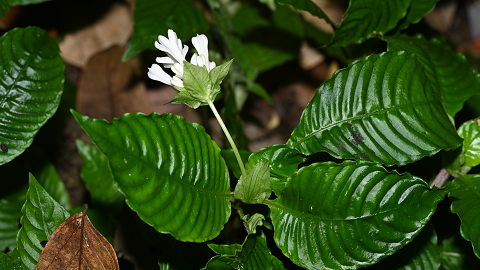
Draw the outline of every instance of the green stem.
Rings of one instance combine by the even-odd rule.
[[[242,173],[242,175],[246,175],[246,173],[243,162],[241,158],[237,148],[231,136],[222,119],[215,107],[212,101],[208,101],[208,104],[215,116],[226,136],[234,152]]]

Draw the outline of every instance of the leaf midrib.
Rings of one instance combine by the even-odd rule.
[[[0,104],[0,108],[2,108],[8,97],[11,91],[14,87],[18,81],[20,77],[24,78],[23,77],[22,75],[24,71],[35,57],[40,48],[41,48],[47,39],[48,36],[43,35],[38,46],[34,49],[32,54],[30,56],[26,62],[22,67],[18,73],[20,75],[16,77],[11,85],[7,90],[5,97],[1,100]],[[5,64],[5,55],[6,54],[2,53],[2,59]],[[2,41],[2,52],[3,50],[3,44],[4,38]],[[5,70],[7,74],[7,76],[11,75]],[[31,92],[31,89],[27,89],[30,90]]]
[[[141,162],[141,163],[145,164],[154,171],[159,173],[168,178],[180,184],[202,192],[221,196],[226,197],[233,197],[231,193],[223,193],[215,192],[201,188],[198,187],[184,182],[177,179],[176,178],[166,174],[157,168],[152,166],[147,162],[146,162],[141,158],[132,155],[128,152],[124,151],[123,148],[108,140],[108,138],[101,136],[100,133],[95,132],[94,130],[90,128],[90,131],[98,135],[103,139],[109,144],[114,146],[122,152],[126,154],[131,157],[135,158]],[[109,157],[108,160],[111,165],[111,161]],[[106,156],[111,156],[109,155],[108,155],[102,151]],[[106,124],[109,125],[113,125],[113,122],[112,124],[108,123]]]
[[[319,133],[329,129],[335,126],[338,126],[342,124],[347,122],[372,116],[378,114],[380,114],[385,113],[390,111],[399,110],[403,108],[412,107],[416,105],[430,104],[434,102],[426,101],[422,101],[424,102],[418,102],[391,108],[380,110],[378,110],[372,113],[362,114],[364,115],[357,116],[333,123],[313,132],[303,138],[290,146],[291,148],[295,148],[298,145]]]

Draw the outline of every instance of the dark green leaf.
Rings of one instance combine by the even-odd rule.
[[[0,18],[6,16],[9,11],[9,0],[0,0]]]
[[[338,159],[364,159],[388,165],[402,165],[416,161],[425,156],[431,156],[442,149],[455,149],[461,145],[461,140],[443,107],[440,94],[436,93],[425,75],[422,64],[417,61],[414,55],[404,52],[389,52],[378,55],[373,55],[352,64],[348,67],[337,72],[317,89],[315,95],[304,111],[299,124],[292,133],[287,145],[305,154],[310,155],[319,151],[326,151]]]
[[[416,236],[412,242],[408,244],[391,256],[385,258],[375,265],[365,268],[365,270],[386,270],[384,269],[393,270],[438,270],[440,266],[440,253],[437,247],[437,234],[432,226],[427,225],[418,236]]]
[[[261,230],[258,230],[256,234],[249,234],[242,245],[235,244],[231,246],[210,244],[208,246],[219,255],[212,258],[207,264],[205,268],[214,270],[221,269],[242,269],[249,270],[260,269],[264,270],[277,269],[284,269],[282,263],[277,261],[276,257],[272,256],[270,251],[267,246],[265,236]],[[273,268],[275,264],[276,268]]]
[[[452,198],[452,208],[451,206],[452,213],[456,213],[459,217],[461,221],[461,225],[460,230],[462,237],[471,242],[476,256],[480,258],[480,219],[478,218],[480,215],[480,175],[469,175],[463,176],[461,175],[452,182],[458,187],[449,193],[449,197]]]
[[[40,242],[48,240],[55,229],[66,219],[70,216],[66,209],[54,200],[36,180],[30,173],[29,184],[29,188],[26,197],[26,201],[22,208],[23,215],[20,222],[22,226],[17,236],[17,247],[22,261],[23,269],[34,269],[38,261],[42,248]]]
[[[261,204],[264,200],[270,196],[271,192],[269,170],[269,162],[260,161],[251,169],[246,170],[246,175],[242,175],[239,180],[235,188],[234,198],[242,201],[249,204]]]
[[[463,143],[465,159],[465,164],[470,167],[477,166],[480,162],[480,119],[476,119],[474,120],[468,121],[462,124],[458,130],[459,136],[464,139]]]
[[[21,264],[21,260],[17,249],[15,249],[5,254],[2,252],[0,252],[0,270],[21,270],[22,268]]]
[[[109,167],[107,157],[96,148],[86,144],[79,140],[76,140],[76,144],[79,152],[83,159],[82,169],[81,170],[81,178],[86,184],[88,191],[89,189],[93,207],[98,207],[116,213],[120,211],[123,204],[124,197],[117,188],[114,183],[114,180]]]
[[[161,270],[178,270],[195,269],[199,269],[205,266],[209,259],[214,253],[210,250],[206,244],[190,243],[175,241],[172,247],[164,252],[160,257],[158,261]]]
[[[473,253],[470,243],[463,239],[458,232],[451,237],[443,239],[440,243],[438,247],[440,255],[442,266],[446,270],[461,270],[480,269],[480,261]]]
[[[232,171],[235,176],[235,177],[240,178],[240,177],[242,173],[234,153],[232,149],[221,149],[221,154],[225,161],[227,165]],[[251,154],[249,151],[241,150],[239,150],[239,153],[243,161],[249,160],[248,159]]]
[[[280,4],[288,4],[290,5],[297,10],[304,10],[319,18],[323,19],[335,29],[337,28],[336,24],[332,22],[324,12],[315,4],[310,0],[278,0],[276,1]]]
[[[58,46],[54,39],[50,38],[44,30],[34,27],[17,28],[8,32],[0,38],[0,43],[2,56],[0,62],[0,70],[2,74],[0,78],[0,117],[2,124],[0,128],[0,143],[5,146],[0,153],[0,165],[7,163],[19,155],[30,146],[36,133],[55,112],[59,104],[63,89],[64,77],[64,66]]]
[[[424,15],[425,15],[431,12],[434,8],[436,4],[439,0],[413,0],[415,1],[411,1],[411,5],[407,12],[407,14],[400,22],[397,27],[398,30],[402,30],[407,28],[411,23],[418,23]]]
[[[370,0],[358,0],[354,1],[350,1],[349,6],[339,27],[335,33],[331,42],[330,46],[340,47],[355,43],[363,43],[366,39],[377,36],[382,36],[387,32],[395,28],[398,22],[406,15],[410,5],[410,0],[392,0],[388,1]]]
[[[0,253],[8,247],[12,251],[16,246],[16,238],[19,228],[19,221],[22,214],[20,210],[25,201],[25,195],[27,188],[22,186],[15,190],[11,190],[11,193],[4,197],[0,197]],[[6,189],[8,187],[3,184],[2,188]]]
[[[140,113],[126,114],[114,119],[112,123],[83,116],[72,110],[73,115],[99,149],[108,157],[113,176],[117,186],[124,195],[127,203],[147,224],[154,226],[157,231],[171,234],[177,239],[183,241],[202,242],[213,238],[219,234],[231,214],[230,201],[232,196],[230,191],[228,170],[220,154],[220,150],[201,125],[185,122],[183,117],[166,114],[160,115],[154,112],[148,116]]]
[[[168,29],[174,30],[179,38],[184,41],[198,34],[205,33],[208,27],[204,14],[189,0],[178,0],[174,1],[166,0],[138,0],[135,2],[134,21],[134,31],[129,45],[122,58],[123,61],[126,61],[137,54],[147,49],[155,50],[154,42],[157,40],[159,35],[166,36]]]
[[[10,5],[14,6],[19,5],[27,5],[40,3],[50,1],[52,0],[9,0]]]
[[[256,164],[261,161],[265,161],[269,162],[270,168],[270,176],[276,178],[282,179],[284,182],[289,177],[296,173],[299,165],[307,159],[303,155],[296,150],[292,149],[285,145],[273,145],[262,149],[258,152],[254,153],[250,156],[246,165],[246,169],[251,169]]]
[[[417,58],[424,66],[425,73],[430,82],[437,92],[441,93],[445,109],[450,115],[454,116],[463,107],[463,103],[471,96],[475,94],[480,94],[480,76],[475,68],[468,64],[464,56],[450,50],[447,45],[435,39],[428,41],[420,34],[414,37],[402,36],[385,38],[388,42],[388,51],[407,51],[415,54]]]
[[[382,166],[362,161],[347,161],[341,164],[331,162],[317,163],[301,168],[296,176],[290,178],[279,198],[273,201],[267,201],[272,211],[271,216],[275,230],[274,239],[284,254],[297,264],[308,269],[322,269],[327,268],[340,269],[355,269],[373,264],[382,258],[390,255],[412,240],[425,225],[435,210],[438,202],[442,200],[447,191],[435,188],[431,190],[423,180],[408,174],[388,173]]]

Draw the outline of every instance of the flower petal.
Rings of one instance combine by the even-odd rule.
[[[205,66],[206,61],[207,63],[205,55],[202,54],[198,56],[197,57],[196,59],[198,64],[197,65],[201,67]]]
[[[207,60],[209,56],[208,53],[208,39],[205,35],[201,34],[203,35],[197,35],[197,36],[192,38],[192,43],[196,49],[199,55],[205,55],[205,57]]]
[[[165,72],[160,66],[156,64],[152,64],[151,68],[149,68],[148,75],[149,78],[154,80],[159,81],[166,84],[171,85],[171,83],[172,77]]]
[[[198,66],[197,60],[198,54],[196,53],[194,53],[191,58],[190,63],[194,65],[197,65]]]
[[[181,79],[183,78],[183,66],[178,63],[176,63],[172,66],[171,70],[172,68],[172,70],[176,75],[178,77]]]
[[[171,84],[171,85],[179,87],[184,87],[183,82],[181,79],[175,76],[170,80]]]

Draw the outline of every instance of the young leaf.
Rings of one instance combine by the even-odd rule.
[[[30,173],[29,180],[29,188],[26,197],[26,201],[22,208],[23,215],[20,221],[22,227],[17,236],[17,247],[22,261],[23,269],[27,269],[34,270],[38,261],[42,248],[40,242],[48,240],[58,225],[70,216],[66,209],[54,200],[35,179]]]
[[[463,176],[461,175],[452,182],[458,187],[449,193],[449,197],[452,198],[452,204],[451,209],[452,213],[456,213],[459,217],[461,221],[461,225],[460,230],[462,237],[471,242],[476,256],[480,258],[480,230],[478,229],[480,226],[480,219],[477,218],[480,216],[480,175],[469,175]]]
[[[373,264],[382,258],[390,255],[412,240],[425,225],[435,210],[437,203],[443,199],[448,190],[430,189],[424,180],[408,174],[388,173],[382,166],[362,161],[347,161],[341,164],[331,162],[317,163],[301,168],[296,175],[289,179],[279,198],[273,201],[266,201],[271,209],[271,217],[275,232],[273,238],[284,254],[297,264],[308,269],[322,269],[327,268],[340,269],[355,269]]]
[[[242,175],[239,180],[235,189],[234,198],[241,200],[245,203],[252,204],[259,204],[263,203],[265,199],[269,197],[272,191],[270,185],[269,163],[262,161],[257,163],[253,168],[246,171],[246,175]]]
[[[5,254],[2,252],[0,252],[0,270],[22,270],[21,260],[17,249],[15,249]]]
[[[458,130],[459,136],[464,139],[463,143],[465,159],[465,164],[470,167],[476,166],[480,164],[480,119],[476,119],[474,120],[468,121],[462,124]]]
[[[157,39],[159,35],[166,33],[168,29],[173,29],[177,34],[180,39],[185,40],[199,33],[203,33],[207,31],[208,25],[203,12],[196,7],[190,0],[178,0],[174,1],[166,0],[138,0],[135,2],[134,19],[134,32],[128,47],[122,58],[123,61],[126,61],[137,54],[147,49],[155,50],[154,43]]]
[[[297,172],[298,166],[306,160],[306,158],[300,152],[285,145],[273,145],[261,149],[257,152],[252,154],[248,160],[245,166],[246,169],[250,169],[254,167],[258,162],[263,161],[269,162],[270,170],[270,176],[276,178],[282,179],[284,182],[289,177]]]
[[[126,114],[114,119],[112,123],[83,116],[72,110],[73,115],[99,149],[108,157],[116,185],[124,195],[127,203],[147,224],[154,226],[157,231],[171,234],[177,239],[183,241],[201,242],[212,239],[218,235],[229,218],[231,211],[230,200],[232,196],[229,187],[229,177],[228,170],[220,154],[220,150],[201,125],[185,122],[183,117],[167,114],[160,115],[156,113],[146,115],[139,113]]]
[[[263,225],[263,220],[265,220],[265,218],[262,214],[258,213],[254,213],[250,218],[249,215],[245,215],[242,217],[240,218],[243,220],[247,230],[248,235],[249,234],[255,234],[256,232],[256,228]]]
[[[415,54],[419,62],[423,64],[426,75],[430,82],[437,92],[442,94],[442,101],[447,112],[453,117],[463,107],[463,103],[471,96],[475,94],[480,94],[480,76],[478,72],[475,68],[468,64],[464,56],[452,51],[443,43],[435,39],[428,41],[420,34],[413,37],[404,36],[406,35],[384,38],[388,43],[388,51],[407,51]]]
[[[48,269],[69,269],[73,266],[78,269],[120,269],[115,251],[111,245],[94,227],[86,214],[87,206],[84,204],[84,211],[71,216],[57,227],[42,251],[37,265],[35,269],[41,270]]]
[[[337,28],[337,25],[331,21],[327,15],[314,3],[310,0],[277,0],[278,3],[283,5],[288,4],[292,5],[292,7],[296,10],[304,10],[319,18],[323,19],[335,29]]]
[[[339,47],[346,46],[353,43],[362,43],[367,39],[374,36],[382,36],[387,32],[395,28],[398,22],[406,15],[407,11],[410,8],[411,0],[392,0],[388,1],[368,0],[359,0],[355,1],[350,1],[349,6],[344,15],[344,19],[335,33],[329,46]]]
[[[76,144],[79,152],[83,159],[83,162],[81,172],[81,179],[85,182],[90,194],[93,206],[108,210],[110,212],[118,213],[123,205],[124,197],[117,188],[114,183],[114,180],[109,166],[107,157],[96,148],[84,143],[80,140],[76,140]]]
[[[35,27],[17,28],[10,31],[0,37],[0,45],[2,49],[2,56],[0,62],[0,70],[2,74],[0,78],[0,117],[3,123],[0,128],[0,142],[2,146],[0,153],[0,165],[7,163],[19,155],[30,146],[37,132],[55,112],[59,104],[63,89],[64,77],[64,66],[57,43],[47,35],[46,31]]]
[[[258,229],[258,232],[254,234],[250,234],[247,236],[243,245],[236,244],[228,246],[229,245],[222,245],[208,244],[209,247],[218,254],[209,261],[204,269],[210,269],[214,270],[219,269],[251,269],[274,270],[279,270],[286,269],[281,262],[279,262],[277,258],[271,255],[271,253],[266,244],[266,238],[262,231]]]
[[[365,268],[365,270],[382,270],[386,269],[393,270],[408,270],[412,269],[425,270],[438,270],[440,266],[440,253],[437,247],[437,234],[432,226],[427,225],[418,236],[416,236],[412,242],[408,244],[391,256],[384,258],[378,263],[369,267]]]
[[[317,90],[313,98],[304,111],[299,124],[294,130],[286,145],[308,155],[321,151],[326,151],[335,157],[341,159],[364,159],[387,165],[404,165],[418,160],[425,156],[430,156],[443,149],[455,149],[461,145],[461,140],[443,107],[440,94],[436,93],[425,75],[422,64],[418,62],[413,54],[402,52],[388,52],[377,55],[373,55],[352,64],[347,68],[336,72],[331,79],[324,82]]]

